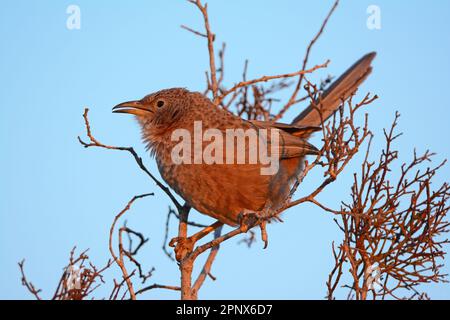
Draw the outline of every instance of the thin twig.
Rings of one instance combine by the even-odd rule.
[[[90,143],[84,142],[78,135],[78,140],[85,148],[96,147],[112,150],[126,151],[131,153],[141,170],[145,172],[156,184],[161,190],[165,192],[177,208],[182,208],[181,204],[177,201],[175,197],[169,189],[169,188],[164,185],[148,170],[144,164],[142,159],[135,151],[132,147],[121,147],[111,146],[103,144],[97,140],[92,134],[88,117],[89,108],[85,108],[83,116],[85,123],[88,138],[90,139]]]

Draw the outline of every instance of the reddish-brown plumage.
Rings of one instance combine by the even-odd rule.
[[[305,140],[320,126],[314,108],[300,116],[293,125],[280,124],[258,121],[246,121],[218,107],[201,94],[180,88],[161,90],[140,100],[120,104],[115,108],[115,112],[132,113],[136,116],[142,128],[142,136],[148,148],[155,157],[162,177],[185,201],[200,212],[213,217],[226,224],[235,225],[239,224],[239,216],[243,213],[253,212],[260,216],[277,209],[281,206],[289,193],[292,184],[299,175],[305,156],[309,154],[316,154],[317,150]],[[203,130],[216,129],[223,133],[228,129],[278,129],[280,134],[280,146],[278,150],[279,170],[273,175],[261,175],[262,163],[250,164],[175,164],[171,156],[172,150],[178,141],[171,141],[172,132],[177,129],[186,129],[193,135],[194,121],[202,121]],[[370,63],[375,55],[368,54],[343,75],[322,98],[322,108],[328,118],[338,106],[338,98],[345,98],[352,94],[371,71]],[[204,149],[210,142],[203,142]]]
[[[290,183],[297,177],[301,162],[305,154],[311,154],[317,151],[301,137],[295,137],[285,131],[281,131],[281,135],[286,139],[280,139],[281,146],[294,148],[296,153],[293,158],[281,160],[279,172],[274,175],[261,175],[261,163],[251,164],[226,164],[225,150],[223,156],[223,164],[174,164],[171,155],[173,148],[179,141],[171,141],[172,132],[176,129],[186,129],[193,135],[194,121],[202,121],[203,130],[217,129],[225,134],[225,129],[261,129],[273,127],[271,124],[259,122],[251,123],[215,106],[211,101],[199,93],[192,92],[179,88],[160,91],[146,97],[139,102],[147,111],[141,114],[137,114],[137,118],[142,128],[143,139],[155,157],[162,177],[183,199],[200,212],[211,216],[230,225],[236,225],[240,214],[244,212],[253,212],[261,214],[279,206],[289,190]],[[310,133],[315,128],[289,126],[293,133],[304,131]],[[210,143],[204,142],[203,148]],[[285,158],[284,154],[279,158]]]

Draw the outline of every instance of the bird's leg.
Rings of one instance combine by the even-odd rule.
[[[266,229],[267,220],[266,222],[265,220],[260,223],[261,237],[261,238],[264,243],[264,248],[262,249],[266,249],[268,246],[268,237]]]
[[[213,224],[205,228],[191,236],[187,238],[178,237],[174,238],[170,241],[169,246],[175,248],[176,260],[180,262],[180,261],[184,259],[189,252],[192,252],[195,243],[204,237],[223,225],[223,222],[218,221]]]

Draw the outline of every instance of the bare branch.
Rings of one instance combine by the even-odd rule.
[[[328,22],[335,11],[339,4],[339,0],[336,0],[322,24],[318,32],[315,36],[310,42],[307,48],[303,61],[302,70],[306,69],[311,51],[313,47],[317,41],[323,33]],[[297,100],[297,96],[301,88],[304,78],[305,74],[300,74],[297,84],[289,100],[276,116],[275,115],[274,121],[281,119],[291,106],[297,103],[302,101],[302,99]]]
[[[88,116],[89,109],[86,108],[83,115],[87,132],[87,135],[90,140],[90,143],[85,143],[79,136],[78,138],[79,142],[86,148],[94,147],[98,147],[111,150],[127,151],[133,156],[140,169],[146,173],[156,184],[159,188],[167,194],[177,208],[181,208],[181,205],[176,199],[169,189],[169,188],[164,185],[146,168],[141,158],[135,151],[132,147],[118,147],[106,145],[101,143],[92,135],[89,121]]]
[[[122,241],[121,232],[119,232],[119,257],[117,257],[114,251],[113,246],[113,235],[116,223],[131,207],[134,202],[139,199],[155,195],[152,193],[148,193],[150,194],[146,194],[135,196],[131,199],[123,210],[116,215],[110,229],[109,244],[109,249],[115,263],[118,265],[122,272],[123,278],[126,282],[131,299],[135,301],[136,297],[133,285],[130,279],[129,274],[125,266],[124,259],[125,251],[123,250],[123,246]],[[131,257],[127,255],[129,258]]]
[[[216,102],[220,103],[224,98],[235,91],[240,88],[249,86],[257,83],[270,81],[276,79],[282,79],[295,77],[299,75],[303,75],[314,72],[318,69],[327,67],[330,61],[328,60],[323,64],[317,65],[312,68],[306,70],[304,69],[296,72],[278,75],[272,76],[265,76],[255,79],[247,81],[243,81],[237,84],[230,89],[223,92]]]
[[[220,247],[219,244],[211,249],[210,253],[197,279],[192,288],[192,295],[196,300],[197,296],[199,290],[203,284],[207,276],[210,275],[212,265],[217,255],[218,251]],[[219,227],[219,228],[215,230],[214,237],[214,239],[220,238],[222,227]]]
[[[43,290],[39,289],[36,289],[34,285],[30,282],[27,279],[24,269],[25,260],[22,260],[22,261],[18,263],[21,274],[21,277],[22,285],[26,287],[29,292],[38,300],[42,300],[39,294]]]
[[[193,29],[184,25],[181,25],[181,29],[182,28],[201,37],[203,37],[207,38],[207,35]]]
[[[218,96],[218,92],[219,88],[217,78],[215,60],[215,55],[214,46],[215,36],[212,32],[210,26],[207,8],[207,4],[203,5],[200,0],[187,0],[191,3],[195,5],[199,9],[202,14],[204,21],[204,23],[208,45],[209,58],[210,70],[211,88],[213,96],[213,99],[215,102]]]
[[[151,290],[158,289],[165,289],[170,290],[179,291],[182,289],[178,286],[172,286],[166,285],[154,284],[150,286],[148,286],[137,291],[136,290],[136,295],[138,295]]]

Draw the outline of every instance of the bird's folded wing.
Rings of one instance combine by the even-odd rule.
[[[279,159],[285,159],[303,157],[306,155],[316,155],[320,152],[316,147],[311,144],[306,140],[297,137],[285,132],[280,131],[280,141],[278,150],[279,150]]]
[[[279,146],[273,150],[278,156],[279,159],[285,159],[302,157],[306,155],[316,155],[320,151],[306,140],[312,133],[322,129],[320,127],[312,126],[295,126],[286,124],[252,120],[251,123],[258,128],[267,129],[277,129],[279,134],[277,142],[272,140],[273,136],[269,132],[267,136],[269,144],[270,144],[267,151],[271,154],[272,150],[272,146],[275,142]]]
[[[250,122],[258,127],[263,128],[276,128],[284,131],[294,136],[303,138],[307,138],[313,133],[321,130],[321,126],[311,126],[293,125],[275,122],[260,121],[254,120],[250,120]]]

